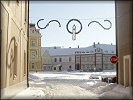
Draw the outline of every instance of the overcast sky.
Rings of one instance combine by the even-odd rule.
[[[58,1],[50,2],[42,1],[36,2],[38,1],[30,1],[30,23],[34,23],[36,24],[39,19],[46,19],[38,24],[42,27],[43,27],[51,20],[57,20],[61,23],[61,27],[60,28],[57,22],[51,22],[47,28],[45,29],[40,30],[42,37],[41,43],[42,47],[56,46],[60,46],[66,48],[70,47],[74,48],[79,46],[78,45],[81,47],[85,47],[89,46],[93,44],[93,42],[97,43],[99,42],[102,44],[116,44],[115,35],[115,6],[114,1],[92,1],[72,1],[74,2],[62,1],[63,2]],[[81,21],[83,27],[80,33],[76,35],[76,39],[74,42],[72,39],[72,34],[69,33],[66,28],[66,25],[70,19],[74,19],[72,18],[80,20],[80,23]],[[104,22],[104,20],[108,20],[107,19],[111,21],[112,25],[112,27],[108,30],[104,30],[99,24],[95,23],[90,24],[89,28],[88,25],[91,21],[97,21],[101,23],[104,27],[108,27],[111,25],[107,22]],[[69,30],[72,31],[72,27],[75,23],[76,27],[76,31],[79,31],[80,27],[80,25],[78,22],[74,21],[73,21],[67,26],[69,26]],[[38,28],[37,25],[36,26],[36,28]]]

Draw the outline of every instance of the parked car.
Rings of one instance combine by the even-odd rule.
[[[73,69],[69,69],[66,71],[70,72],[74,70]]]

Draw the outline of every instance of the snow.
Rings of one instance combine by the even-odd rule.
[[[15,96],[12,99],[54,99],[124,99],[131,99],[132,95],[132,89],[133,87],[129,86],[130,87],[125,87],[119,84],[113,83],[100,82],[102,77],[108,77],[106,76],[112,77],[116,76],[116,74],[115,70],[109,71],[110,70],[105,70],[102,72],[83,72],[75,71],[69,72],[65,71],[57,72],[46,71],[38,72],[30,72],[29,75],[29,88],[26,89],[20,92]]]

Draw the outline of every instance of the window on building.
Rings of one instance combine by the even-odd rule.
[[[36,57],[36,52],[35,51],[31,51],[31,57],[34,58]]]
[[[112,52],[113,53],[114,53],[113,49]]]
[[[72,68],[70,64],[69,68]]]
[[[32,63],[32,69],[36,68],[35,67],[35,63]]]
[[[90,53],[93,53],[93,51],[90,51]]]
[[[25,0],[25,12],[24,19],[26,23],[27,20],[27,3],[29,3]]]
[[[100,48],[97,48],[97,52],[100,52]]]
[[[26,56],[26,52],[24,50],[24,77],[26,74],[26,67],[27,67],[26,63],[27,61]]]
[[[16,0],[17,5],[19,5],[19,0]]]
[[[85,61],[85,57],[83,57],[82,56],[81,61]]]
[[[89,51],[86,51],[86,53],[89,53]]]
[[[62,62],[62,60],[63,59],[59,58],[59,62]]]
[[[108,53],[107,49],[105,52]]]
[[[17,45],[15,45],[14,48],[14,60],[13,73],[13,79],[16,79],[17,77],[17,61],[18,63],[17,58]]]
[[[54,67],[54,70],[56,70],[56,67]]]
[[[93,57],[90,57],[90,61],[93,61]]]
[[[32,42],[32,46],[36,46],[36,44],[35,40],[30,41]]]
[[[108,57],[105,57],[105,61],[108,61]]]
[[[80,61],[80,57],[76,57],[76,61]]]
[[[69,57],[69,62],[71,62],[71,57]]]
[[[54,62],[57,62],[57,58],[54,58]]]

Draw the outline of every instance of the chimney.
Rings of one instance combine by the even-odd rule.
[[[56,49],[56,46],[54,46],[54,49]]]
[[[95,42],[93,42],[93,47],[95,47]]]
[[[31,23],[30,22],[30,27],[35,27],[35,24]]]

